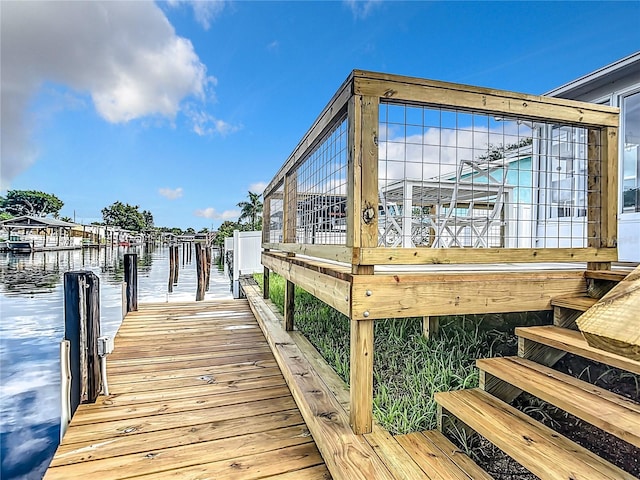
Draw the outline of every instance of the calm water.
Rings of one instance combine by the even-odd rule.
[[[123,253],[138,253],[138,302],[195,300],[196,285],[195,252],[191,263],[183,263],[181,247],[179,281],[172,294],[167,293],[168,271],[168,248],[162,247],[147,251],[141,247],[131,248],[120,247],[111,249],[92,249],[15,255],[8,253],[0,255],[0,479],[41,479],[58,445],[60,414],[60,378],[59,345],[64,336],[63,299],[63,275],[65,271],[90,270],[100,277],[101,314],[101,334],[114,336],[121,322],[121,283],[123,279]],[[211,283],[205,299],[231,298],[228,280],[213,266],[211,274]]]

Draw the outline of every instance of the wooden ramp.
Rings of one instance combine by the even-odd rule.
[[[220,479],[331,479],[330,475],[297,407],[264,337],[245,300],[151,304],[141,305],[139,311],[128,314],[115,339],[115,350],[108,360],[109,397],[100,396],[95,404],[79,407],[46,475],[46,479],[104,478],[113,479],[135,478]]]

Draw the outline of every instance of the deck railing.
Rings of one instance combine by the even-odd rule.
[[[616,108],[552,98],[354,70],[335,95],[264,192],[264,247],[351,263],[355,273],[366,266],[386,264],[536,262],[595,262],[603,264],[617,260],[616,244],[618,113]]]
[[[350,423],[357,434],[372,430],[373,322],[382,318],[423,317],[426,332],[432,330],[436,316],[550,310],[552,296],[581,294],[587,288],[581,268],[536,271],[509,265],[491,274],[481,264],[587,262],[589,269],[604,269],[617,259],[617,158],[618,110],[611,107],[377,73],[353,71],[264,191],[263,256],[266,285],[270,269],[285,277],[284,329],[294,329],[294,283],[300,286],[350,318]],[[447,263],[479,264],[441,274],[440,268],[424,265]]]

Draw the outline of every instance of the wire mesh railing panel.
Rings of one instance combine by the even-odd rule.
[[[296,221],[295,238],[297,243],[312,244],[346,244],[347,197],[348,123],[345,117],[328,133],[311,153],[301,162],[293,176],[292,187],[295,191],[290,192],[296,199]]]
[[[450,109],[382,102],[379,111],[379,245],[390,247],[477,247],[528,248],[587,247],[589,231],[587,217],[588,205],[588,193],[588,132],[584,128]],[[599,218],[598,212],[592,212],[593,218]]]
[[[284,239],[283,223],[284,217],[284,186],[282,183],[269,197],[269,224],[264,226],[268,231],[266,238],[268,243],[282,243]]]

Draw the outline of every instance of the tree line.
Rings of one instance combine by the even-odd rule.
[[[0,221],[26,215],[40,217],[50,216],[68,222],[74,221],[69,217],[59,215],[65,203],[56,195],[34,190],[9,190],[5,196],[0,196]],[[175,227],[155,227],[153,215],[149,210],[140,210],[139,206],[117,201],[101,210],[103,222],[92,222],[92,224],[114,226],[131,231],[143,233],[159,232],[164,233],[171,233],[177,235],[203,233],[210,233],[206,227],[197,232],[191,226],[185,230]],[[248,199],[237,204],[241,211],[237,221],[224,221],[218,229],[214,243],[222,246],[225,238],[233,235],[233,230],[261,230],[263,205],[260,199],[261,195],[253,192],[248,192]]]

